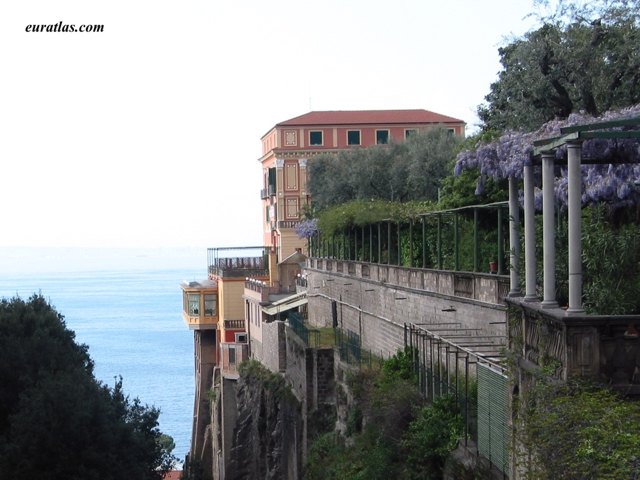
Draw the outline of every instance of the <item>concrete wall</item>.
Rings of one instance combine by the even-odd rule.
[[[261,322],[262,342],[252,336],[251,340],[251,357],[261,362],[266,367],[274,373],[285,372],[286,366],[285,328],[285,323],[281,321],[275,321],[271,322]]]
[[[496,336],[495,342],[503,341],[506,334],[506,308],[501,299],[508,290],[508,277],[468,273],[444,272],[422,269],[413,269],[314,259],[310,263],[320,268],[306,268],[308,284],[309,324],[319,327],[327,327],[333,325],[332,302],[335,302],[337,326],[360,335],[363,347],[385,358],[391,355],[404,346],[404,323],[414,323],[445,337],[447,328],[462,330],[472,335]]]
[[[285,331],[286,335],[285,349],[286,353],[286,367],[284,375],[294,394],[301,404],[302,408],[302,440],[303,464],[308,450],[309,424],[309,418],[320,408],[325,404],[335,404],[334,355],[334,348],[317,349],[308,347],[288,326]]]

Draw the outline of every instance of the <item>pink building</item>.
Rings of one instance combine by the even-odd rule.
[[[409,110],[331,111],[312,112],[278,123],[262,137],[262,155],[259,159],[263,172],[263,187],[262,191],[264,245],[276,247],[279,258],[285,258],[306,244],[297,237],[293,229],[301,219],[302,208],[309,203],[310,199],[307,189],[307,163],[316,155],[336,152],[346,149],[379,145],[383,146],[393,142],[401,142],[416,132],[439,126],[446,128],[454,135],[464,136],[465,124],[462,120],[425,110]]]

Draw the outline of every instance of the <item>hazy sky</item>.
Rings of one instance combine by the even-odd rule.
[[[510,34],[522,34],[533,22],[524,18],[532,9],[531,0],[402,0],[246,1],[186,0],[1,0],[0,11],[0,246],[223,246],[260,244],[260,137],[277,123],[312,110],[422,108],[463,119],[472,131],[477,121],[475,112],[499,70],[498,48]],[[103,33],[26,33],[28,24],[103,24]]]

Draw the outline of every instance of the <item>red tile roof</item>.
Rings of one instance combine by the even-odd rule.
[[[182,472],[183,471],[168,471],[163,478],[163,480],[180,480],[180,479]]]
[[[437,123],[463,123],[463,120],[458,119],[426,110],[422,109],[415,109],[413,110],[373,110],[351,111],[313,111],[285,121],[278,123],[276,127],[287,126],[337,125],[393,124],[414,124]]]

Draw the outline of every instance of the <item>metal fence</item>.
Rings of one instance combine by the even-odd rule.
[[[380,367],[382,363],[382,356],[375,356],[371,350],[362,348],[362,344],[360,335],[354,332],[347,330],[346,332],[337,328],[335,330],[335,344],[341,361],[353,365],[361,367]]]
[[[504,367],[467,348],[462,347],[423,328],[412,324],[405,324],[405,346],[412,356],[414,371],[417,375],[419,389],[427,400],[432,401],[444,395],[451,395],[455,397],[464,421],[465,428],[463,442],[466,447],[475,446],[479,452],[505,474],[508,470],[508,397],[506,375]]]
[[[310,329],[305,323],[301,314],[297,312],[289,312],[287,319],[290,327],[301,340],[309,347],[316,347],[320,345],[320,331],[316,329]]]

